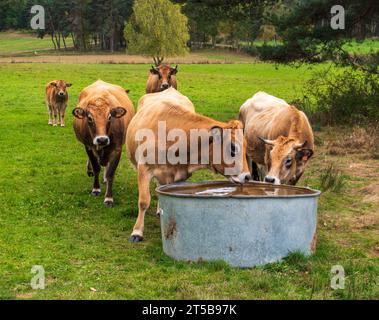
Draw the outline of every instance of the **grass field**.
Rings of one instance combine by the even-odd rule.
[[[73,55],[84,54],[73,51],[66,51],[62,50],[58,51],[54,51],[54,46],[49,36],[46,36],[42,39],[38,38],[32,34],[28,34],[20,32],[10,31],[6,32],[0,32],[0,57],[17,56],[34,56],[35,52],[39,55]],[[217,49],[204,49],[200,50],[196,50],[188,55],[187,59],[191,64],[191,61],[222,61],[228,63],[242,63],[253,62],[254,58],[246,54],[238,54],[232,53],[227,50]],[[379,50],[379,40],[368,39],[359,42],[353,41],[344,47],[350,52],[365,54],[370,52]],[[265,42],[261,40],[254,41],[254,46],[262,46]],[[72,39],[67,37],[66,42],[68,48],[72,47]],[[109,55],[109,52],[100,52],[96,51],[88,54],[104,55],[105,54]],[[265,43],[271,45],[275,45],[274,41],[269,41]],[[131,60],[136,59],[136,57],[132,56]],[[116,52],[115,54],[120,54],[120,52]]]
[[[148,69],[148,65],[68,65],[46,64],[0,64],[0,200],[0,299],[43,299],[291,299],[360,299],[379,298],[378,279],[379,270],[378,213],[379,160],[368,157],[364,151],[333,156],[328,150],[330,143],[349,136],[352,128],[323,128],[316,132],[318,144],[314,157],[301,183],[316,188],[320,187],[320,175],[332,162],[342,171],[347,184],[340,193],[327,191],[322,195],[319,204],[318,241],[316,255],[307,258],[295,253],[282,262],[251,269],[234,269],[222,262],[202,263],[175,262],[164,254],[161,247],[159,220],[154,215],[155,193],[145,224],[145,240],[138,244],[129,244],[128,239],[137,215],[137,190],[136,173],[124,154],[116,176],[114,191],[115,207],[110,209],[103,207],[102,199],[90,197],[92,180],[87,177],[85,168],[86,156],[83,148],[74,137],[70,115],[81,89],[99,78],[131,89],[130,95],[134,104],[143,93]],[[238,65],[182,65],[178,75],[179,89],[193,101],[198,112],[222,120],[236,118],[240,105],[256,91],[263,90],[290,101],[300,96],[303,83],[312,72],[304,66],[298,69],[267,64]],[[72,83],[66,128],[48,127],[43,87],[49,80],[62,78]],[[330,286],[332,265],[343,265],[346,275],[345,290],[332,290]],[[29,283],[33,275],[30,271],[33,265],[42,265],[46,273],[46,289],[32,290]],[[209,179],[215,177],[209,171],[195,173],[193,180]]]
[[[54,47],[50,37],[47,36],[42,39],[35,36],[36,35],[23,33],[21,32],[10,31],[8,32],[0,32],[0,56],[4,55],[25,54],[37,52],[41,53],[42,52],[50,51],[54,50]],[[66,41],[69,48],[72,45],[72,41],[69,37]]]

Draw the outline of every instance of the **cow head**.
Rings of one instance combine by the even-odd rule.
[[[172,77],[173,77],[177,74],[178,70],[178,65],[174,68],[170,67],[170,65],[166,64],[161,64],[161,65],[154,67],[153,65],[149,72],[151,73],[158,76],[158,81],[159,91],[163,91],[167,89],[172,86]]]
[[[72,84],[71,83],[67,83],[63,80],[56,80],[58,81],[53,81],[49,83],[50,86],[54,88],[54,92],[57,98],[59,99],[63,99],[67,97],[67,88],[72,86]]]
[[[235,183],[245,183],[249,181],[251,177],[246,160],[246,141],[243,134],[243,127],[241,121],[233,120],[222,126],[213,126],[210,130],[211,141],[209,150],[210,152],[211,166],[214,171],[227,177],[231,181]],[[217,144],[218,147],[215,149],[214,144]],[[213,152],[216,150],[222,150],[220,152]]]
[[[73,114],[76,118],[84,121],[84,125],[87,126],[90,135],[92,140],[93,145],[100,149],[100,148],[108,146],[111,142],[110,130],[113,122],[118,119],[124,116],[127,112],[125,108],[121,107],[115,107],[111,108],[98,101],[94,102],[98,105],[89,104],[86,109],[78,107],[73,110]],[[98,106],[99,102],[102,107]]]
[[[296,183],[303,173],[308,160],[313,154],[313,150],[305,147],[307,145],[307,141],[300,141],[295,138],[279,136],[276,140],[269,140],[260,138],[266,145],[265,163],[267,164],[269,171],[265,177],[265,182],[277,184],[296,184]]]

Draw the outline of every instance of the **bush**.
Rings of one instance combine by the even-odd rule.
[[[263,46],[257,47],[257,51],[260,59],[264,61],[274,61],[284,63],[293,60],[292,54],[288,51],[286,47],[282,45],[277,46],[264,44]]]
[[[330,190],[330,191],[338,193],[345,187],[346,183],[346,179],[340,171],[334,168],[333,164],[330,164],[328,168],[324,171],[321,174],[319,180],[320,178],[320,189],[325,192],[326,191]]]
[[[306,84],[304,97],[298,104],[314,121],[329,125],[338,124],[350,124],[371,123],[379,121],[379,76],[356,70],[349,68],[343,68],[335,69],[329,68],[328,70],[315,73],[311,80]]]

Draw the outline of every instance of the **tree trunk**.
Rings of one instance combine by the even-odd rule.
[[[54,34],[55,33],[51,32],[51,39],[53,43],[54,47],[54,50],[57,50],[57,48],[56,44],[54,40]]]

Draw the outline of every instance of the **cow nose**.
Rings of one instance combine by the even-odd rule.
[[[64,92],[59,92],[59,96],[64,96],[65,95]]]
[[[102,145],[100,146],[108,145],[110,141],[109,142],[109,137],[105,136],[99,136],[94,139],[94,144],[97,145]]]
[[[245,172],[243,173],[241,173],[238,177],[238,179],[241,184],[246,183],[251,180],[251,176],[250,173],[246,172],[248,173]]]
[[[165,83],[161,85],[161,88],[164,90],[169,88],[169,84],[167,83]]]
[[[270,176],[266,176],[264,180],[266,181],[264,182],[273,183],[275,182],[275,178]]]

